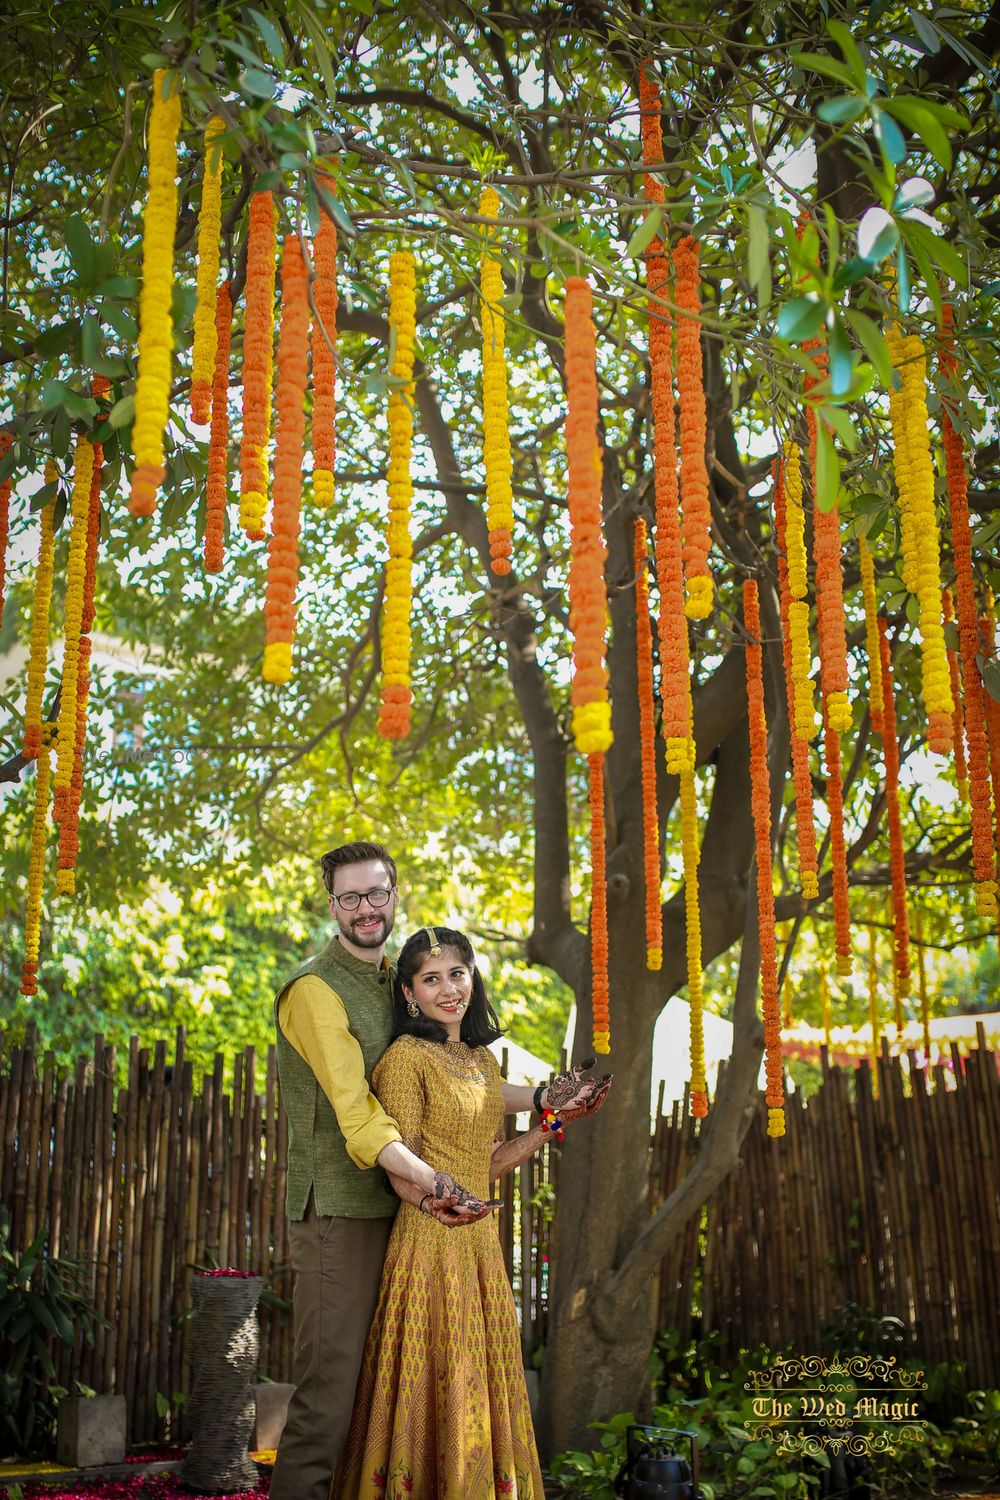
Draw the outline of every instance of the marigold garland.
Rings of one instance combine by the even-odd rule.
[[[591,752],[588,756],[591,866],[592,873],[591,940],[593,1043],[595,1053],[607,1055],[610,1051],[609,977],[608,972],[609,949],[607,913],[607,901],[603,753]]]
[[[77,439],[71,504],[72,526],[67,567],[62,684],[58,724],[57,757],[54,785],[54,818],[61,822],[71,785],[78,723],[77,709],[81,627],[83,615],[87,564],[89,511],[94,464],[94,448],[84,436]]]
[[[634,523],[634,551],[637,675],[640,734],[647,959],[647,970],[658,971],[662,966],[662,918],[660,902],[660,869],[656,774],[656,742],[652,646],[647,569],[648,536],[645,518],[637,517]]]
[[[691,1113],[698,1118],[708,1114],[708,1103],[704,1040],[702,936],[700,908],[698,818],[695,774],[692,755],[690,764],[685,766],[680,773],[679,797],[681,812],[685,907],[686,960],[690,1014]]]
[[[505,319],[501,301],[504,291],[500,260],[495,248],[498,233],[490,226],[482,253],[480,267],[481,285],[480,308],[483,356],[483,452],[486,487],[488,528],[492,570],[500,576],[510,573],[513,520],[512,465],[508,409],[508,389],[505,347]],[[499,214],[499,197],[495,189],[486,186],[480,196],[479,211],[480,217],[496,220]]]
[[[925,1063],[925,1067],[930,1067],[931,1042],[929,1028],[929,1010],[926,969],[926,958],[923,931],[923,908],[918,905],[916,909],[916,930],[918,973],[918,991]]]
[[[953,749],[957,787],[961,802],[969,805],[969,785],[965,741],[965,731],[958,649],[947,647],[951,691],[954,705],[952,728]],[[952,595],[950,589],[945,588],[942,597],[942,609],[944,625],[953,624],[955,619]]]
[[[157,492],[165,474],[163,442],[169,411],[173,341],[172,294],[174,243],[177,213],[177,141],[181,120],[179,80],[160,68],[153,73],[148,135],[148,191],[144,217],[142,257],[142,282],[139,311],[138,370],[135,394],[135,416],[132,438],[135,466],[132,474],[129,507],[133,515],[146,516],[154,513]]]
[[[663,152],[660,89],[651,72],[651,65],[647,60],[640,65],[638,83],[640,107],[640,124],[643,162],[648,166],[664,162]],[[644,175],[644,194],[651,203],[662,204],[665,200],[665,188],[660,179],[647,172]]]
[[[200,425],[208,424],[211,416],[217,342],[217,285],[220,261],[222,151],[218,138],[226,128],[221,118],[212,116],[204,131],[204,172],[198,232],[198,259],[192,357],[191,406],[192,421]]]
[[[281,321],[278,351],[278,369],[275,398],[277,421],[274,468],[272,533],[268,548],[268,570],[265,602],[266,638],[263,661],[263,677],[271,683],[284,684],[290,680],[295,629],[295,599],[298,577],[298,559],[310,324],[307,271],[298,233],[285,236],[281,267]]]
[[[602,466],[598,435],[598,411],[596,365],[596,346],[590,285],[584,277],[568,277],[566,284],[565,317],[565,369],[567,396],[566,432],[570,531],[569,600],[574,649],[574,672],[572,690],[574,740],[577,748],[587,754],[606,751],[612,742],[611,709],[607,691],[608,674],[604,659],[607,605],[604,577],[605,549],[602,532]]]
[[[222,570],[228,483],[229,408],[228,403],[232,310],[230,282],[225,279],[219,286],[216,297],[216,344],[206,489],[206,509],[204,543],[204,562],[206,572],[214,574]]]
[[[47,664],[50,611],[54,572],[54,530],[55,502],[54,497],[43,506],[40,517],[40,541],[32,607],[23,752],[26,759],[36,759],[40,754],[43,737],[42,702]],[[54,462],[50,459],[45,466],[45,485],[55,484],[57,473]]]
[[[320,224],[313,245],[313,299],[315,311],[312,327],[312,358],[313,396],[312,429],[313,459],[312,496],[315,503],[323,509],[329,508],[334,501],[337,318],[338,300],[336,276],[338,244],[336,227],[329,214],[321,210]],[[332,195],[336,186],[331,178],[322,175],[319,184]]]
[[[263,540],[268,490],[268,448],[271,432],[276,254],[276,210],[271,191],[258,191],[251,196],[248,231],[242,384],[243,390],[243,426],[240,459],[240,523],[250,540]]]
[[[824,1045],[829,1050],[832,1044],[831,1025],[831,1013],[828,975],[825,965],[821,965],[819,972],[819,989],[822,1024],[824,1035]]]
[[[984,684],[981,691],[985,712],[990,776],[992,783],[993,805],[996,822],[996,848],[1000,852],[1000,704],[987,691]],[[995,655],[996,626],[992,593],[988,592],[986,607],[980,621],[983,644],[989,657]]]
[[[2,624],[5,598],[6,559],[9,535],[9,508],[12,489],[12,478],[8,477],[0,482],[0,624]],[[5,429],[0,429],[0,461],[10,452],[13,445],[13,436]]]
[[[45,724],[42,729],[41,740],[37,756],[27,888],[24,949],[20,989],[21,995],[30,996],[37,994],[37,978],[40,956],[40,937],[45,858],[48,824],[48,807],[51,778],[51,750],[55,737],[55,725]]]
[[[772,469],[773,497],[778,566],[780,604],[786,696],[791,732],[790,736],[795,804],[799,877],[803,896],[809,900],[818,898],[818,856],[815,833],[813,800],[808,743],[794,731],[794,686],[790,621],[791,597],[787,548],[787,508],[785,494],[785,473],[787,461],[776,460]]]
[[[832,728],[840,734],[852,728],[853,716],[847,694],[848,678],[845,611],[844,607],[839,502],[836,494],[831,508],[825,511],[820,508],[817,480],[818,437],[820,417],[807,393],[827,375],[828,357],[820,339],[806,342],[804,348],[811,351],[811,363],[816,373],[807,375],[805,382],[810,475],[813,501],[813,544],[815,560],[817,626],[820,666],[820,681],[827,717]]]
[[[687,235],[678,244],[674,252],[677,356],[677,370],[680,458],[681,510],[687,617],[697,619],[709,617],[713,601],[713,579],[707,562],[711,543],[711,516],[706,458],[706,409],[701,342],[699,243]]]
[[[851,924],[845,836],[844,832],[842,768],[840,739],[824,712],[824,748],[827,777],[827,799],[829,818],[835,936],[836,969],[839,975],[846,977],[852,973]]]
[[[414,385],[413,380],[416,304],[416,269],[413,255],[400,250],[390,257],[390,325],[395,331],[395,355],[391,373],[405,384],[391,389],[388,402],[389,446],[388,491],[389,508],[388,527],[389,560],[387,570],[382,647],[382,681],[379,732],[384,738],[401,739],[409,733],[412,696],[410,684],[412,544],[410,518],[413,488],[410,466],[412,445]]]
[[[877,592],[873,557],[863,532],[859,537],[860,572],[864,610],[869,687],[868,697],[870,718],[873,729],[880,735],[883,731],[883,687],[881,671],[881,655],[879,643]]]
[[[788,613],[793,699],[789,709],[793,712],[793,734],[807,743],[816,734],[816,719],[811,671],[807,565],[801,463],[797,445],[790,441],[785,446],[785,540],[790,598]]]
[[[750,578],[743,585],[744,625],[746,634],[745,663],[750,749],[751,802],[756,848],[758,924],[761,959],[761,1005],[765,1034],[766,1101],[768,1108],[768,1135],[775,1138],[785,1135],[784,1094],[781,1034],[781,1012],[776,949],[771,836],[770,779],[767,758],[767,732],[763,679],[763,662],[758,588],[756,580]]]
[[[910,971],[909,942],[909,923],[904,850],[899,791],[899,769],[900,763],[896,723],[894,677],[886,620],[880,616],[878,622],[883,688],[883,754],[886,776],[886,796],[889,830],[892,907],[894,931],[894,969],[901,979],[908,979]]]
[[[952,749],[953,704],[943,628],[939,538],[934,499],[934,477],[927,426],[925,354],[921,340],[915,336],[903,337],[894,322],[887,330],[886,339],[893,365],[901,380],[901,389],[890,407],[904,559],[904,580],[918,598],[922,661],[922,683],[924,706],[928,722],[927,744],[933,752],[947,756]]]
[[[950,513],[952,546],[956,578],[957,613],[962,676],[965,688],[965,731],[967,747],[971,817],[973,877],[977,912],[991,918],[997,914],[997,883],[995,877],[986,714],[976,658],[980,647],[972,563],[972,538],[968,501],[968,473],[962,439],[954,426],[947,406],[942,402],[942,433]],[[941,373],[952,379],[956,372],[956,361],[951,346],[952,308],[945,305],[943,330],[947,341],[940,360]]]
[[[877,930],[874,926],[869,926],[868,982],[869,1020],[871,1032],[870,1054],[872,1073],[873,1093],[878,1094],[879,1025],[878,1002]]]

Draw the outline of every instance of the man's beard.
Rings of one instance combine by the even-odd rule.
[[[373,927],[370,931],[358,930],[356,920],[346,927],[342,926],[341,930],[351,943],[360,948],[373,948],[382,946],[386,941],[392,930],[394,923],[393,915],[376,913],[376,916],[381,924],[379,927]]]

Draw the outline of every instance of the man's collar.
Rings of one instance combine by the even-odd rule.
[[[375,974],[392,972],[389,958],[384,954],[379,964],[375,964],[368,960],[362,959],[353,954],[340,942],[339,936],[334,935],[326,950],[327,956],[347,970],[360,975],[366,973]]]

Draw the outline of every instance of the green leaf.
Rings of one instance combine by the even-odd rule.
[[[337,92],[336,77],[329,49],[323,28],[317,17],[305,0],[299,0],[298,9],[307,32],[315,54],[316,62],[323,79],[324,87],[328,100],[334,102]]]
[[[136,297],[138,292],[138,282],[136,278],[120,276],[112,276],[101,282],[95,289],[96,295],[130,301]]]
[[[905,159],[906,153],[905,140],[899,128],[891,117],[879,109],[874,114],[874,123],[876,136],[887,160],[896,166]]]
[[[853,380],[855,351],[839,323],[834,326],[828,341],[831,392],[835,396],[843,396],[849,389]]]
[[[758,305],[762,310],[771,302],[772,286],[768,221],[765,213],[759,205],[751,203],[747,205],[748,225],[748,277],[757,297]]]
[[[823,420],[829,423],[848,451],[854,451],[858,444],[858,434],[849,413],[841,407],[825,403],[821,408]]]
[[[114,406],[108,416],[108,420],[113,428],[117,430],[129,425],[134,421],[135,397],[132,393],[121,398]]]
[[[19,463],[19,455],[15,445],[0,460],[0,484],[9,478]]]
[[[655,207],[647,213],[630,238],[624,252],[626,258],[630,259],[639,257],[651,243],[659,231],[663,221],[663,212],[661,208]]]
[[[828,512],[835,506],[839,487],[840,473],[840,465],[831,433],[822,414],[818,414],[817,429],[815,486],[816,502],[821,511]]]
[[[55,324],[35,336],[32,341],[38,354],[44,358],[49,358],[68,353],[78,339],[81,325],[79,319],[72,319],[65,322]]]
[[[896,259],[896,273],[897,301],[900,312],[905,314],[909,311],[911,296],[911,278],[909,262],[904,245],[901,241],[897,248]]]
[[[82,320],[81,329],[81,353],[82,363],[89,369],[93,369],[95,359],[99,357],[101,345],[100,325],[97,316],[92,313],[87,313]]]
[[[853,88],[855,81],[849,69],[843,64],[825,55],[806,51],[794,55],[792,60],[795,66],[816,72],[836,80],[848,88]]]
[[[892,364],[887,345],[881,330],[872,319],[865,314],[853,309],[846,309],[844,314],[848,323],[867,355],[881,382],[888,388],[892,380]]]
[[[273,59],[279,67],[283,67],[285,59],[285,52],[283,40],[279,31],[272,21],[256,9],[250,8],[248,12]]]
[[[929,53],[935,54],[940,51],[942,43],[937,31],[931,20],[918,11],[909,11],[909,18],[912,23],[919,38]]]
[[[866,105],[863,99],[855,95],[845,95],[831,98],[821,102],[816,111],[817,116],[825,122],[834,125],[855,120],[864,112]]]
[[[854,38],[849,29],[844,23],[836,19],[829,19],[826,28],[843,52],[854,79],[864,89],[866,76],[866,67]]]
[[[800,343],[815,336],[823,328],[825,317],[825,306],[820,300],[807,297],[797,297],[785,304],[779,311],[777,329],[779,337],[790,343]]]
[[[65,242],[72,266],[82,281],[88,282],[93,278],[96,266],[95,247],[86,221],[81,215],[73,214],[65,222],[63,232]]]
[[[837,292],[841,291],[863,279],[871,273],[871,262],[859,257],[853,257],[844,263],[835,274],[833,281],[833,290]]]
[[[257,67],[247,67],[240,76],[239,85],[242,92],[248,96],[264,99],[269,99],[273,97],[275,88],[273,79]]]
[[[42,485],[31,497],[30,510],[35,511],[43,509],[45,505],[55,498],[59,488],[58,481],[52,481]]]
[[[950,243],[942,236],[936,233],[927,225],[918,221],[907,220],[903,227],[903,232],[908,244],[913,248],[919,244],[936,264],[959,286],[966,287],[969,281],[969,271],[966,263]]]
[[[951,169],[953,156],[951,143],[944,127],[934,113],[917,99],[896,97],[884,100],[882,108],[899,119],[906,128],[918,136],[928,150],[945,170]]]

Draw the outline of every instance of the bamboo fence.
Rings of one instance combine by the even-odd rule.
[[[823,1327],[851,1302],[874,1316],[893,1315],[905,1324],[907,1349],[929,1363],[964,1363],[967,1387],[1000,1386],[1000,1344],[993,1335],[1000,1298],[1000,1074],[980,1032],[978,1049],[930,1079],[884,1053],[875,1090],[867,1062],[852,1075],[827,1066],[821,1091],[805,1106],[793,1095],[784,1140],[767,1141],[762,1109],[745,1140],[740,1163],[666,1257],[654,1292],[659,1325],[687,1335],[717,1329],[724,1356],[761,1343],[815,1353]],[[267,1379],[287,1379],[291,1361],[291,1280],[284,1197],[288,1137],[272,1047],[258,1093],[253,1048],[239,1055],[228,1079],[221,1055],[197,1087],[179,1028],[171,1062],[162,1040],[151,1051],[132,1039],[125,1085],[117,1088],[115,1055],[101,1037],[70,1074],[58,1071],[51,1052],[38,1059],[34,1034],[0,1056],[0,1201],[9,1213],[9,1244],[16,1254],[43,1232],[51,1256],[79,1263],[80,1283],[104,1320],[92,1342],[55,1350],[60,1383],[125,1394],[132,1442],[185,1435],[191,1271],[228,1265],[262,1274],[260,1371]],[[544,1339],[549,1272],[558,1258],[550,1220],[558,1186],[558,1150],[549,1147],[504,1180],[499,1232],[519,1309],[526,1363]],[[661,1204],[686,1173],[698,1150],[698,1127],[680,1103],[659,1116],[650,1142],[651,1204]]]

